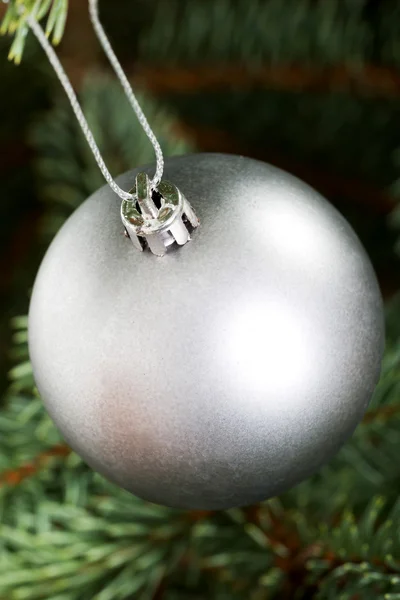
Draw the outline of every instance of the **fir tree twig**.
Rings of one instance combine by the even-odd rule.
[[[52,37],[53,44],[58,44],[63,36],[68,9],[68,0],[11,0],[7,1],[8,7],[1,24],[0,33],[5,34],[14,35],[14,39],[9,54],[9,58],[18,64],[21,62],[26,39],[29,31],[29,27],[27,23],[27,18],[32,14],[38,21],[47,15],[47,20],[45,28],[46,35]]]

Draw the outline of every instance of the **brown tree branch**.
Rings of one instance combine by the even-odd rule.
[[[66,457],[71,453],[71,449],[64,444],[59,444],[40,454],[30,462],[20,466],[18,468],[6,471],[0,474],[0,487],[7,486],[13,487],[19,484],[26,479],[36,474],[41,469],[48,464],[51,459],[57,457]]]
[[[280,600],[291,600],[295,595],[297,590],[306,588],[304,597],[310,598],[314,596],[318,589],[319,583],[331,572],[342,565],[347,561],[337,556],[335,552],[329,549],[328,545],[318,540],[308,545],[304,545],[297,530],[296,524],[291,519],[289,514],[286,519],[279,515],[275,515],[268,507],[257,505],[244,510],[247,520],[262,528],[261,512],[268,510],[270,527],[266,534],[271,544],[271,548],[284,546],[288,552],[284,556],[277,554],[275,558],[275,566],[285,573],[285,579],[280,595]],[[307,566],[308,561],[314,558],[325,560],[328,564],[326,570],[322,571],[319,581],[308,583],[310,572]],[[392,571],[382,558],[372,557],[368,561],[388,574]],[[356,554],[347,559],[356,564],[362,563],[365,559]]]
[[[385,405],[378,408],[374,410],[368,412],[364,417],[362,422],[365,424],[378,421],[388,421],[392,418],[400,415],[400,403],[396,404],[390,405]]]
[[[132,74],[136,81],[136,85],[141,85],[155,93],[193,93],[202,91],[232,88],[237,89],[268,88],[296,92],[350,92],[368,96],[390,98],[400,96],[400,74],[398,70],[388,67],[370,64],[359,67],[338,66],[324,67],[297,65],[264,65],[257,67],[232,64],[183,66],[159,67],[145,64],[136,68]]]

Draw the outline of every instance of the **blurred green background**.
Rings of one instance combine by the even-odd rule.
[[[320,191],[347,217],[364,243],[376,269],[387,307],[389,353],[384,371],[384,380],[363,430],[332,466],[280,504],[278,512],[301,506],[302,518],[311,520],[315,511],[333,527],[342,526],[345,511],[359,524],[372,496],[382,493],[391,508],[400,492],[398,475],[399,405],[399,351],[400,317],[396,295],[400,287],[399,251],[400,223],[400,4],[398,0],[159,0],[105,0],[100,3],[103,22],[167,155],[196,150],[237,153],[265,160],[295,174]],[[30,289],[45,246],[68,215],[103,182],[56,79],[35,41],[29,38],[22,64],[17,67],[6,60],[11,40],[0,38],[0,169],[2,184],[0,211],[1,276],[0,281],[0,386],[4,397],[1,462],[6,474],[17,468],[17,481],[26,479],[19,469],[57,442],[57,436],[34,421],[31,428],[22,424],[17,436],[13,419],[35,395],[27,358],[25,320],[15,320],[17,334],[10,326],[11,319],[27,312]],[[383,544],[372,557],[354,541],[350,552],[348,528],[336,545],[345,549],[337,554],[330,536],[314,533],[309,523],[293,558],[294,564],[271,559],[278,547],[264,548],[260,556],[246,551],[255,569],[221,559],[202,566],[194,560],[199,576],[189,583],[179,569],[144,595],[149,578],[132,593],[113,586],[112,568],[106,580],[83,581],[81,589],[65,584],[59,596],[36,584],[0,582],[0,599],[49,598],[64,600],[123,598],[185,599],[212,598],[337,598],[353,600],[400,597],[400,565]],[[153,160],[153,154],[108,67],[89,25],[86,1],[70,0],[65,36],[57,50],[78,93],[97,140],[113,175]],[[66,503],[63,455],[45,468],[39,496]],[[304,551],[328,546],[314,583],[308,583]],[[345,564],[360,565],[364,561],[373,566],[375,575],[365,579],[366,570],[348,567],[353,576],[332,575]],[[21,492],[0,477],[3,503],[20,499]],[[219,528],[221,516],[205,515],[223,549],[229,547]],[[248,567],[249,577],[240,588],[224,585]],[[12,568],[7,541],[1,537],[5,554],[0,563]],[[21,564],[30,569],[35,561],[13,550]],[[73,463],[80,481],[90,478],[86,469]],[[276,522],[272,518],[256,525],[264,531]],[[218,585],[209,584],[207,576],[216,569]],[[245,524],[254,524],[253,513],[242,514]],[[192,535],[197,515],[182,534]],[[79,491],[79,502],[90,512],[90,506]],[[21,516],[7,517],[16,528]],[[295,530],[301,521],[287,517]],[[13,367],[10,393],[8,372]],[[88,482],[87,499],[94,492]],[[379,450],[381,441],[392,446]],[[26,504],[20,514],[30,514]],[[173,517],[159,513],[169,523]]]

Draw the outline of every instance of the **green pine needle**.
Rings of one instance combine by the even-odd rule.
[[[47,15],[47,21],[45,29],[47,36],[52,38],[52,43],[57,44],[60,42],[63,35],[68,9],[68,0],[10,0],[6,13],[1,24],[0,33],[15,36],[9,54],[9,59],[14,61],[17,65],[21,62],[26,40],[29,30],[27,23],[27,16],[32,15],[39,21]]]

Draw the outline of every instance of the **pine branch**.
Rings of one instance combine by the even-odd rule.
[[[396,502],[388,513],[382,517],[386,502],[380,497],[376,497],[370,502],[361,517],[357,520],[352,512],[347,510],[341,517],[338,524],[333,530],[327,525],[321,526],[321,538],[329,548],[329,553],[308,566],[320,580],[319,588],[321,593],[325,594],[329,591],[343,589],[349,594],[353,594],[361,589],[365,590],[363,598],[370,598],[385,597],[384,594],[400,593],[400,566],[399,555],[400,545],[396,532],[400,522],[400,501]]]
[[[305,65],[288,64],[257,66],[249,66],[233,64],[219,64],[211,63],[206,65],[161,67],[146,65],[134,69],[133,75],[138,86],[142,86],[154,93],[193,93],[231,89],[240,90],[263,88],[296,92],[349,92],[371,97],[396,98],[400,97],[400,76],[398,70],[393,68],[369,64],[356,68],[343,65],[321,67]]]
[[[283,599],[292,599],[301,588],[302,592],[301,598],[337,598],[326,594],[338,586],[346,594],[341,597],[350,599],[355,592],[366,587],[365,598],[369,598],[372,592],[371,600],[380,596],[378,592],[387,593],[400,590],[400,562],[398,558],[399,545],[395,531],[399,522],[399,503],[397,502],[383,520],[378,523],[378,518],[382,512],[385,504],[381,498],[375,498],[358,519],[349,509],[342,515],[336,515],[337,526],[330,523],[319,526],[313,535],[314,539],[305,544],[299,532],[303,527],[303,519],[287,511],[278,518],[272,514],[273,524],[269,530],[286,542],[287,554],[282,556],[276,555],[274,565],[285,574],[279,597]],[[257,509],[261,513],[265,509],[265,505]]]
[[[59,44],[63,35],[68,9],[68,0],[10,0],[9,4],[0,28],[0,33],[14,35],[14,40],[9,53],[9,58],[18,64],[21,62],[27,36],[29,31],[29,27],[27,23],[27,18],[31,15],[38,21],[47,16],[47,20],[45,30],[47,36],[51,36],[54,44]]]
[[[251,0],[194,0],[190,1],[171,0],[157,2],[157,9],[148,27],[140,33],[140,57],[144,61],[156,64],[174,63],[179,65],[243,63],[256,68],[263,64],[289,64],[298,63],[327,66],[349,64],[360,68],[373,57],[377,62],[395,66],[399,64],[398,28],[399,8],[397,3],[382,3],[382,9],[377,10],[371,19],[366,9],[371,3],[366,0],[355,2],[344,2],[340,0],[325,0],[313,2],[306,0]]]

